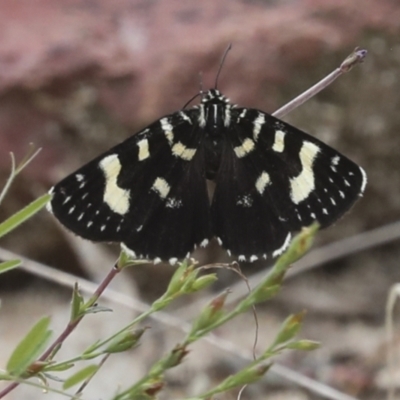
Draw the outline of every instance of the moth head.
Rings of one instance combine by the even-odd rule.
[[[205,104],[229,104],[229,99],[224,96],[219,90],[215,89],[210,89],[205,95],[200,103]]]

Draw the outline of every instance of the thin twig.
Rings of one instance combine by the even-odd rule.
[[[293,110],[301,105],[331,84],[335,80],[344,73],[348,72],[356,65],[362,62],[365,58],[367,54],[367,50],[356,48],[342,63],[339,67],[327,76],[303,93],[276,111],[272,115],[275,117],[280,118],[284,116]]]

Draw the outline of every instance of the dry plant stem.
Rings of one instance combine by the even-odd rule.
[[[39,361],[45,361],[53,352],[56,348],[62,345],[62,344],[75,329],[83,318],[84,314],[73,321],[70,321],[67,325],[64,330],[54,341],[38,360]],[[110,271],[105,278],[100,284],[95,291],[91,298],[89,299],[87,304],[89,307],[94,305],[104,291],[107,287],[120,271],[120,269],[115,265]],[[13,382],[0,392],[0,399],[5,396],[20,384],[17,382]]]
[[[275,117],[280,118],[284,116],[307,101],[329,85],[341,75],[346,72],[350,71],[352,67],[362,62],[366,56],[367,52],[366,50],[356,48],[342,63],[339,68],[338,68],[331,73],[309,89],[279,109],[272,114]]]

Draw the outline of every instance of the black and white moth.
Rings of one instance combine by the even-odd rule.
[[[239,261],[254,261],[280,255],[289,245],[292,233],[317,220],[322,228],[331,225],[347,211],[364,191],[367,180],[363,169],[335,150],[308,134],[262,111],[235,106],[216,89],[211,89],[204,96],[200,104],[164,117],[88,163],[55,185],[50,191],[52,198],[49,208],[59,221],[77,235],[93,241],[119,242],[124,250],[134,258],[147,259],[157,262],[167,260],[172,264],[188,256],[198,246],[205,247],[213,236],[231,254],[237,257]],[[215,181],[215,191],[210,201],[207,190],[206,180]]]

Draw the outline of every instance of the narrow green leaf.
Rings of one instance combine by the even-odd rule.
[[[36,323],[30,331],[20,342],[14,350],[9,359],[6,368],[9,373],[15,376],[21,375],[38,357],[44,349],[50,338],[52,332],[48,328],[50,321],[50,317],[44,317]]]
[[[10,217],[7,220],[0,224],[0,237],[1,237],[8,233],[24,222],[31,217],[45,206],[52,197],[50,194],[45,194],[34,201],[27,206]]]
[[[100,366],[92,364],[80,370],[65,380],[65,381],[63,385],[63,389],[66,390],[79,383],[82,382],[96,373],[99,367]]]
[[[21,265],[22,264],[21,260],[17,259],[13,260],[10,260],[0,263],[0,274],[4,273],[13,269]]]
[[[70,321],[73,322],[78,318],[81,316],[81,311],[82,305],[84,301],[83,297],[81,294],[77,283],[75,283],[72,296],[71,307],[71,312]]]
[[[50,371],[54,372],[55,371],[59,372],[60,371],[64,371],[69,369],[75,366],[75,364],[73,363],[67,363],[63,362],[59,364],[52,364],[54,365],[49,364],[45,369],[45,374],[47,374],[49,370]]]
[[[306,340],[302,339],[304,340],[300,340],[288,343],[285,347],[288,349],[294,349],[298,350],[309,351],[314,350],[320,347],[320,343],[315,341],[310,340]]]

